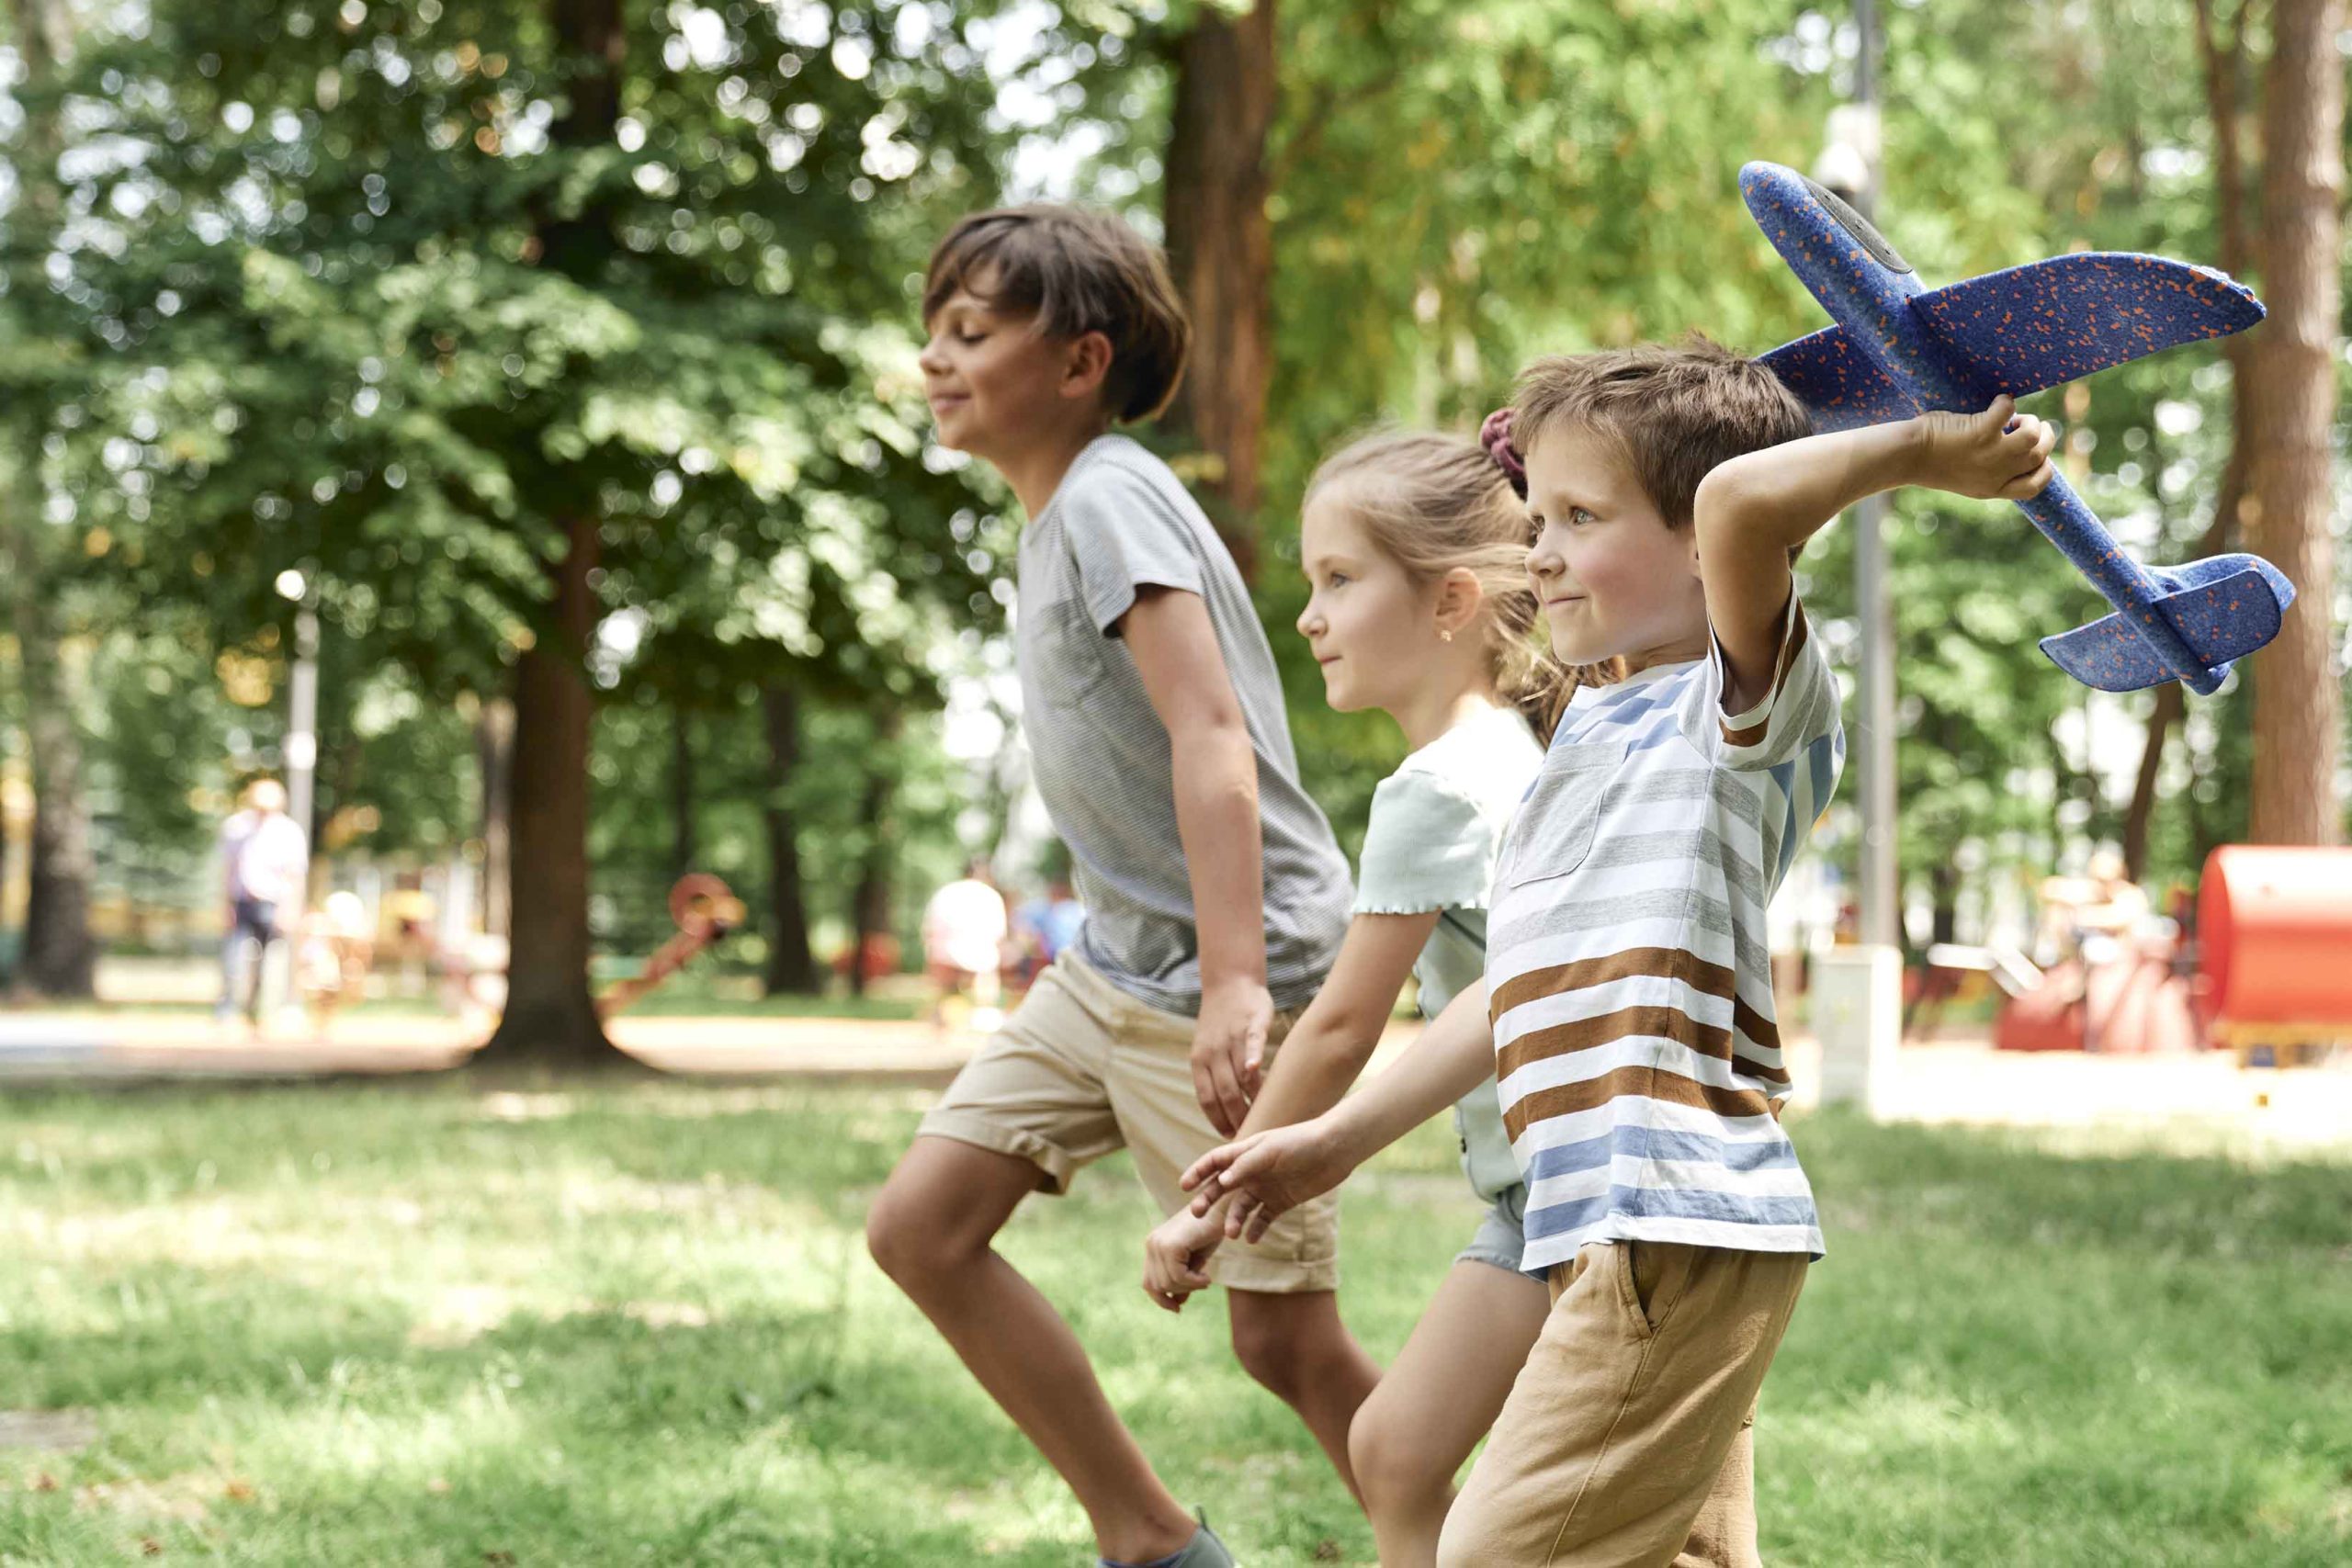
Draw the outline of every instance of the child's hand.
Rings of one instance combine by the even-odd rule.
[[[1209,1258],[1226,1238],[1226,1218],[1220,1211],[1196,1216],[1189,1207],[1177,1210],[1146,1236],[1143,1288],[1156,1304],[1170,1312],[1181,1312],[1191,1293],[1208,1287],[1212,1281],[1204,1269]]]
[[[1262,1064],[1273,1016],[1272,998],[1263,984],[1244,982],[1218,987],[1204,993],[1190,1057],[1196,1094],[1212,1125],[1221,1134],[1230,1138],[1240,1126],[1262,1078]]]
[[[1204,1218],[1228,1194],[1233,1198],[1225,1220],[1226,1236],[1255,1243],[1282,1214],[1337,1186],[1355,1165],[1334,1132],[1328,1115],[1261,1133],[1210,1151],[1189,1168],[1180,1184],[1193,1195],[1190,1213]]]
[[[1983,412],[1972,415],[1933,411],[1917,417],[1921,461],[1916,482],[1973,498],[2024,501],[2042,491],[2056,473],[2048,458],[2056,440],[2056,428],[2035,416],[2015,414],[2013,399],[2003,393]]]

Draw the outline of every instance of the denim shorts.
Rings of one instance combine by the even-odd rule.
[[[1526,1272],[1521,1266],[1524,1248],[1523,1223],[1528,1193],[1524,1183],[1512,1185],[1498,1195],[1479,1224],[1468,1247],[1457,1255],[1457,1261],[1475,1261],[1516,1273]],[[1544,1279],[1545,1270],[1535,1270],[1530,1278]]]

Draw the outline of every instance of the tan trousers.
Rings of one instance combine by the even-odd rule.
[[[1440,1568],[1749,1568],[1759,1563],[1753,1495],[1753,1420],[1757,1396],[1803,1287],[1806,1256],[1633,1242],[1590,1244],[1552,1272],[1553,1307],[1481,1456],[1446,1519],[1439,1554]]]

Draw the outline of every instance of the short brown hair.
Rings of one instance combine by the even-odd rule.
[[[927,324],[960,288],[985,300],[991,309],[1031,317],[1039,332],[1063,341],[1098,331],[1109,339],[1114,357],[1104,385],[1104,406],[1116,423],[1148,419],[1164,410],[1182,378],[1192,332],[1160,252],[1114,214],[1060,204],[1037,203],[967,215],[960,219],[933,252],[926,276],[922,312]],[[981,273],[990,273],[985,291],[973,285]]]
[[[1810,419],[1801,401],[1762,364],[1695,334],[1677,345],[1652,344],[1539,359],[1520,376],[1511,424],[1511,444],[1523,456],[1544,431],[1559,423],[1583,423],[1616,442],[1644,491],[1669,527],[1690,525],[1696,491],[1708,471],[1734,457],[1810,434]]]

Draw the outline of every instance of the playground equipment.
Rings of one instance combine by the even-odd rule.
[[[1745,202],[1776,250],[1838,324],[1775,349],[1762,359],[1808,406],[1818,430],[1832,431],[1907,418],[1928,409],[1975,413],[2002,393],[2022,397],[2180,344],[2241,333],[2266,314],[2252,292],[2220,273],[2151,255],[2078,252],[1928,290],[1870,222],[1829,191],[1782,165],[1751,162],[1740,174]],[[2074,678],[2103,691],[2132,691],[2177,678],[2202,695],[2217,690],[2233,660],[2272,640],[2294,591],[2279,570],[2254,555],[2223,555],[2154,571],[2132,560],[2062,476],[2019,508],[2115,608],[2115,614],[2040,643],[2045,654]]]
[[[2113,1055],[2180,1055],[2199,1050],[2204,1043],[2196,1020],[2190,984],[2177,972],[2172,940],[2128,934],[2119,939],[2109,955],[2092,963],[2077,953],[2045,969],[2032,969],[2033,981],[2020,990],[2003,984],[2007,995],[1994,1021],[1994,1045],[2007,1051],[2086,1051]]]
[[[2198,896],[2200,998],[2212,1043],[2233,1049],[2244,1066],[2267,1046],[2282,1064],[2288,1055],[2352,1039],[2352,848],[2236,845],[2216,848],[2206,861]]]
[[[699,953],[744,922],[747,908],[720,878],[707,874],[691,874],[676,882],[670,893],[667,908],[679,931],[650,958],[640,974],[611,986],[596,999],[598,1017],[609,1020],[659,987]]]

